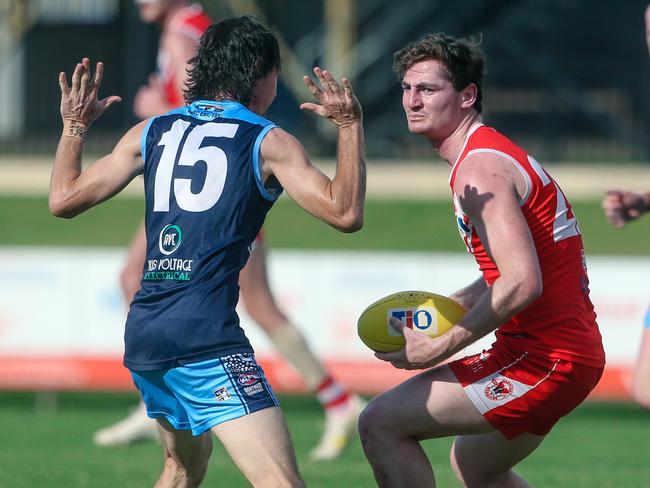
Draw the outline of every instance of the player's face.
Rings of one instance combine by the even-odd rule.
[[[433,141],[441,141],[451,135],[460,122],[464,113],[462,92],[458,92],[453,86],[440,62],[436,60],[425,60],[416,63],[407,70],[402,81],[403,96],[402,101],[406,116],[409,130],[414,133],[423,135]]]
[[[171,0],[134,0],[137,7],[142,21],[146,23],[157,23],[162,21],[172,2]]]
[[[277,79],[279,73],[277,69],[273,69],[263,78],[258,81],[253,90],[252,95],[252,100],[251,109],[255,112],[261,115],[265,114],[275,98],[277,91]]]

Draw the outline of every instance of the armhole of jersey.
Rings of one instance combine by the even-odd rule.
[[[500,156],[504,158],[513,164],[520,172],[524,178],[526,186],[525,192],[523,196],[518,200],[519,205],[522,206],[525,204],[530,196],[532,188],[532,181],[529,174],[525,170],[518,161],[508,154],[497,150],[485,148],[483,149],[476,149],[469,151],[464,160],[468,157],[473,154],[480,153],[489,153],[494,154]]]
[[[141,153],[142,159],[144,164],[146,160],[146,143],[149,130],[153,122],[156,117],[152,117],[148,122],[145,127],[142,134],[141,141]]]
[[[256,183],[261,194],[266,200],[274,201],[279,197],[282,192],[282,190],[272,193],[266,188],[263,181],[262,182],[259,160],[261,143],[263,139],[270,130],[277,127],[275,124],[270,124],[265,126],[258,135],[254,143],[252,157],[253,171]]]

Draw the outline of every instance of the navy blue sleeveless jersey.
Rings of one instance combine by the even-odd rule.
[[[218,102],[200,101],[152,119],[143,132],[141,152],[144,162],[147,249],[140,291],[135,296],[128,315],[125,334],[125,365],[132,370],[160,370],[194,362],[253,350],[241,327],[235,310],[239,295],[239,273],[248,259],[251,245],[259,231],[267,213],[283,189],[279,185],[267,188],[261,180],[259,166],[260,145],[263,138],[274,125],[237,102]]]

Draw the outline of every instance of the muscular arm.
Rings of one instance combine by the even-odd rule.
[[[518,203],[518,194],[515,180],[517,175],[511,172],[507,162],[503,161],[497,156],[477,154],[465,160],[457,175],[455,186],[463,210],[471,220],[477,233],[499,270],[500,276],[491,287],[482,287],[477,281],[459,292],[458,296],[473,303],[464,317],[446,333],[433,339],[407,329],[403,329],[407,342],[405,349],[395,353],[377,354],[380,358],[391,362],[396,366],[412,369],[429,367],[439,363],[494,330],[539,297],[542,292],[542,275],[533,240],[527,223]]]
[[[335,177],[331,180],[317,168],[313,166],[303,146],[291,135],[279,128],[271,130],[262,143],[261,148],[263,177],[275,176],[295,202],[312,215],[343,232],[353,232],[362,228],[365,193],[365,177],[364,138],[361,108],[352,92],[350,84],[343,79],[343,88],[334,80],[328,72],[315,68],[314,72],[321,82],[322,89],[317,88],[309,78],[305,77],[305,82],[313,95],[319,99],[320,105],[309,103],[303,104],[301,108],[311,111],[332,121],[338,128],[338,142],[337,165]]]
[[[65,135],[65,127],[56,154],[50,183],[49,198],[49,209],[57,217],[71,218],[117,194],[136,176],[142,172],[143,164],[140,153],[140,140],[145,122],[145,120],[128,131],[118,143],[112,153],[102,158],[83,171],[81,167],[81,158],[84,139]]]
[[[365,167],[363,153],[363,130],[360,123],[339,129],[338,163],[335,177],[331,180],[317,168],[312,165],[304,148],[297,139],[281,129],[274,129],[267,135],[262,144],[262,156],[269,172],[275,176],[295,202],[309,213],[322,221],[343,232],[354,232],[362,227],[365,189]]]
[[[472,283],[450,295],[450,298],[463,306],[467,310],[473,307],[488,287],[484,279],[481,277]]]
[[[103,65],[98,62],[94,79],[90,74],[90,62],[86,57],[76,67],[72,77],[72,86],[68,87],[65,74],[60,72],[59,81],[62,94],[61,103],[61,111],[64,127],[55,157],[50,183],[49,204],[51,212],[56,216],[70,218],[111,197],[125,187],[142,169],[143,164],[140,153],[140,137],[142,133],[144,122],[137,125],[127,132],[118,143],[112,153],[82,171],[81,158],[85,135],[90,124],[120,98],[115,96],[99,100],[97,96],[103,73]]]
[[[532,235],[518,202],[519,197],[509,163],[496,156],[486,156],[482,154],[465,161],[459,172],[455,183],[461,206],[472,222],[475,230],[498,268],[500,276],[491,287],[485,289],[463,319],[447,333],[443,335],[446,345],[453,354],[492,331],[535,300],[542,292],[542,275]]]

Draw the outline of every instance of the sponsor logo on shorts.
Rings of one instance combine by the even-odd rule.
[[[254,384],[258,382],[260,379],[259,375],[255,373],[243,373],[245,374],[240,374],[237,379],[238,383],[243,386],[249,386]]]
[[[247,396],[252,396],[263,392],[264,390],[263,384],[260,382],[257,383],[250,386],[244,386],[243,389]]]
[[[217,401],[220,402],[228,400],[232,397],[226,386],[223,386],[214,391],[213,393]]]
[[[506,398],[511,395],[514,391],[514,387],[513,383],[506,378],[502,376],[491,379],[487,384],[484,390],[484,393],[487,398],[493,401],[500,401]]]

